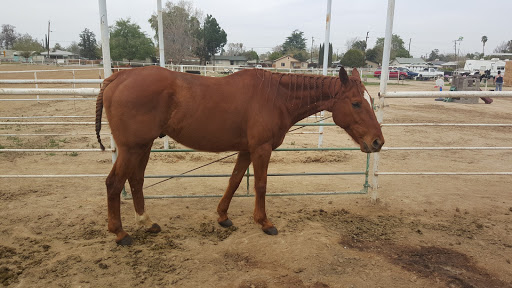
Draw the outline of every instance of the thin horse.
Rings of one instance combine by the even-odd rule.
[[[99,134],[101,127],[102,110],[104,106],[114,140],[117,145],[118,158],[106,180],[108,207],[108,230],[116,235],[116,243],[129,246],[133,240],[122,228],[120,212],[120,194],[126,181],[130,184],[136,216],[136,222],[155,234],[161,230],[159,225],[151,221],[144,207],[143,189],[144,174],[154,139],[162,135],[168,135],[176,141],[193,149],[212,152],[239,151],[235,166],[227,188],[217,207],[218,223],[225,227],[233,225],[227,213],[232,198],[251,162],[254,169],[255,204],[254,220],[261,225],[263,231],[271,236],[277,234],[277,230],[266,215],[265,204],[268,165],[272,151],[281,145],[287,132],[293,124],[315,113],[325,110],[332,112],[334,122],[349,134],[365,153],[378,152],[384,143],[382,131],[369,102],[364,99],[365,88],[360,79],[357,69],[353,69],[352,76],[348,76],[344,68],[340,69],[339,77],[317,76],[274,73],[259,69],[244,70],[222,78],[206,77],[170,71],[163,68],[152,66],[121,71],[104,80],[96,105],[96,132],[100,147],[104,150]]]

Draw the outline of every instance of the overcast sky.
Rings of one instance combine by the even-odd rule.
[[[512,40],[511,17],[512,1],[508,0],[491,2],[471,0],[438,0],[416,1],[396,0],[393,33],[399,35],[404,41],[407,50],[410,41],[410,52],[415,58],[428,54],[434,49],[439,49],[442,54],[454,53],[454,40],[462,36],[463,40],[460,44],[460,54],[482,52],[481,36],[489,37],[485,49],[485,54],[493,52],[494,48],[504,41]],[[327,0],[191,0],[194,6],[202,11],[204,15],[212,14],[228,35],[228,43],[243,43],[245,47],[263,53],[282,43],[296,29],[303,31],[309,49],[313,37],[315,46],[324,41],[325,35],[325,17],[327,9]],[[58,42],[66,48],[73,40],[78,42],[80,33],[86,28],[95,32],[97,41],[101,41],[98,0],[19,0],[9,2],[9,7],[4,4],[0,10],[0,24],[10,24],[15,26],[17,32],[23,34],[27,33],[38,39],[43,39],[48,30],[48,21],[51,20],[50,46]],[[369,31],[368,47],[373,47],[378,37],[384,37],[388,0],[332,0],[331,40],[335,52],[346,52],[346,41],[355,38],[363,41]],[[156,0],[107,0],[108,19],[109,25],[113,25],[116,20],[130,18],[148,35],[154,37],[154,32],[147,21],[156,11]],[[167,0],[162,0],[164,7]]]

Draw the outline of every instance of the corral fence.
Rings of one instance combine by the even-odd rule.
[[[0,135],[4,137],[60,136],[95,136],[93,129],[95,122],[85,121],[79,121],[83,118],[90,118],[94,119],[95,115],[87,116],[64,115],[58,116],[2,116],[0,118],[0,126],[44,126],[48,125],[57,126],[91,126],[91,133],[5,133]],[[0,95],[9,95],[9,99],[2,97],[0,101],[73,101],[77,100],[94,101],[99,92],[100,88],[0,88]],[[275,177],[333,176],[359,176],[364,178],[361,190],[349,191],[329,191],[294,193],[268,193],[269,196],[323,195],[344,194],[367,194],[369,190],[369,177],[370,157],[366,154],[364,167],[362,171],[305,172],[301,173],[269,173],[268,176]],[[84,84],[100,84],[102,79],[0,79],[0,85],[15,84],[65,84],[69,85]],[[42,149],[8,148],[2,148],[0,152],[17,153],[67,153],[100,152],[100,149],[86,149],[46,148]],[[8,175],[0,175],[0,178],[84,178],[97,177],[104,178],[108,174],[10,174]],[[230,177],[232,174],[197,174],[191,175],[186,173],[171,175],[148,175],[144,178],[162,179],[183,178],[209,178]],[[318,147],[316,148],[281,148],[274,150],[278,152],[297,151],[359,151],[358,147]],[[178,198],[201,197],[219,197],[223,195],[147,195],[146,198]],[[158,153],[166,152],[177,153],[195,153],[193,149],[169,149],[167,140],[163,149],[152,149],[151,152]],[[300,129],[300,127],[316,126],[320,127],[336,125],[333,123],[325,122],[321,119],[315,123],[296,123],[294,129]],[[250,192],[250,178],[254,176],[248,168],[245,175],[247,188],[246,193],[237,196],[254,196]],[[110,152],[112,152],[112,161],[116,160],[116,148],[112,138]],[[71,95],[81,98],[67,98]],[[308,132],[322,135],[322,132]],[[104,127],[108,127],[108,123],[103,122]],[[45,98],[41,96],[51,96],[54,98]],[[102,132],[102,136],[111,135]],[[29,95],[39,95],[36,97],[29,97]],[[91,106],[91,111],[95,110]],[[21,96],[26,98],[17,98]]]
[[[504,97],[512,97],[512,91],[443,91],[431,92],[421,91],[387,92],[387,86],[389,71],[391,44],[395,4],[395,0],[388,0],[386,27],[381,74],[380,89],[378,101],[376,101],[376,111],[377,119],[382,126],[426,126],[430,127],[435,126],[453,126],[466,127],[470,126],[491,127],[507,127],[512,126],[512,123],[484,124],[452,123],[405,123],[389,124],[383,123],[383,116],[386,98],[408,98],[412,99],[423,98],[458,98],[463,97],[467,98],[486,97],[491,97],[495,98]],[[465,171],[449,172],[435,171],[431,172],[419,171],[379,171],[380,153],[374,153],[373,159],[372,178],[372,200],[376,200],[378,197],[377,191],[379,186],[378,181],[380,175],[409,175],[413,176],[422,175],[429,175],[433,176],[440,175],[512,175],[511,171],[491,172],[482,171],[476,172],[469,172]],[[429,147],[420,146],[416,147],[383,147],[381,152],[388,152],[402,150],[413,150],[417,151],[432,150],[512,150],[510,146],[499,147]]]
[[[410,175],[512,175],[512,172],[503,171],[499,172],[468,172],[462,171],[456,172],[394,171],[379,171],[379,153],[374,155],[372,172],[370,169],[370,155],[366,157],[366,167],[365,171],[347,172],[334,172],[320,173],[316,172],[300,173],[279,173],[269,174],[269,176],[318,176],[359,175],[364,176],[363,188],[359,191],[270,194],[279,196],[286,195],[322,195],[368,193],[371,181],[372,200],[377,198],[378,176],[393,175],[399,176]],[[0,95],[10,95],[12,98],[1,98],[0,101],[38,101],[95,100],[100,88],[0,88]],[[76,121],[82,118],[94,118],[94,115],[86,116],[64,115],[60,116],[0,116],[0,126],[11,125],[21,126],[26,125],[76,125],[93,126],[95,122],[85,121]],[[470,91],[454,91],[432,92],[404,91],[406,92],[389,92],[380,95],[380,102],[387,98],[405,98],[472,97],[512,97],[512,91],[497,92],[491,91],[484,92]],[[0,84],[65,84],[69,85],[84,84],[100,84],[102,79],[26,79],[1,79]],[[484,123],[478,124],[458,123],[381,123],[385,127],[424,126],[429,127],[437,126],[484,127],[512,127],[512,123]],[[419,147],[383,147],[382,153],[390,153],[401,150],[413,150],[419,152],[427,150],[512,150],[512,147]],[[12,175],[0,175],[0,178],[57,178],[90,177],[106,177],[106,174],[79,174],[53,175],[49,174],[33,175],[14,174]],[[100,152],[100,149],[1,149],[2,152],[41,152],[52,153],[63,152],[67,153],[90,152]],[[92,130],[91,133],[10,133],[0,134],[5,137],[58,136],[89,136],[93,137],[95,134]],[[228,177],[231,174],[197,174],[193,175],[181,174],[174,175],[149,175],[145,178],[161,179],[201,177],[209,178]],[[326,147],[322,148],[290,148],[278,149],[275,151],[344,151],[359,150],[359,148],[343,147]],[[220,197],[222,195],[167,195],[153,196],[149,195],[148,198]],[[193,153],[192,149],[168,149],[168,144],[164,145],[164,149],[153,149],[152,152]],[[65,97],[49,98],[38,97],[28,98],[15,98],[20,95],[60,95]],[[295,126],[334,126],[334,123],[299,123]],[[247,193],[239,196],[250,196],[249,178],[254,175],[248,170],[246,174]],[[384,106],[376,106],[378,119],[382,119]],[[112,145],[111,150],[115,162],[115,144],[111,141]],[[46,119],[63,119],[67,121],[46,121]],[[70,95],[81,96],[80,98],[65,98]],[[108,136],[108,132],[101,135]],[[107,123],[102,123],[107,127]]]

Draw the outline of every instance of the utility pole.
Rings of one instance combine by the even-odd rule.
[[[367,45],[368,41],[367,43],[369,36],[369,31],[367,31],[365,42],[365,48],[363,52],[364,56],[364,60],[366,61],[366,51],[368,48],[368,43]]]
[[[412,38],[410,38],[408,50],[408,51],[410,57],[410,49]]]
[[[310,59],[312,65],[313,63],[313,49],[314,37],[312,37],[311,53],[311,61]]]
[[[48,29],[47,44],[47,54],[49,60],[50,56],[50,54],[49,56],[50,50],[50,19],[48,22]]]

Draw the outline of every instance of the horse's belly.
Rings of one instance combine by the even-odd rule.
[[[181,144],[182,144],[193,149],[212,152],[234,151],[247,150],[247,142],[245,134],[240,133],[238,129],[232,129],[232,127],[219,127],[210,123],[210,124],[205,123],[204,125],[193,125],[180,127],[180,129],[173,129],[166,134]]]

